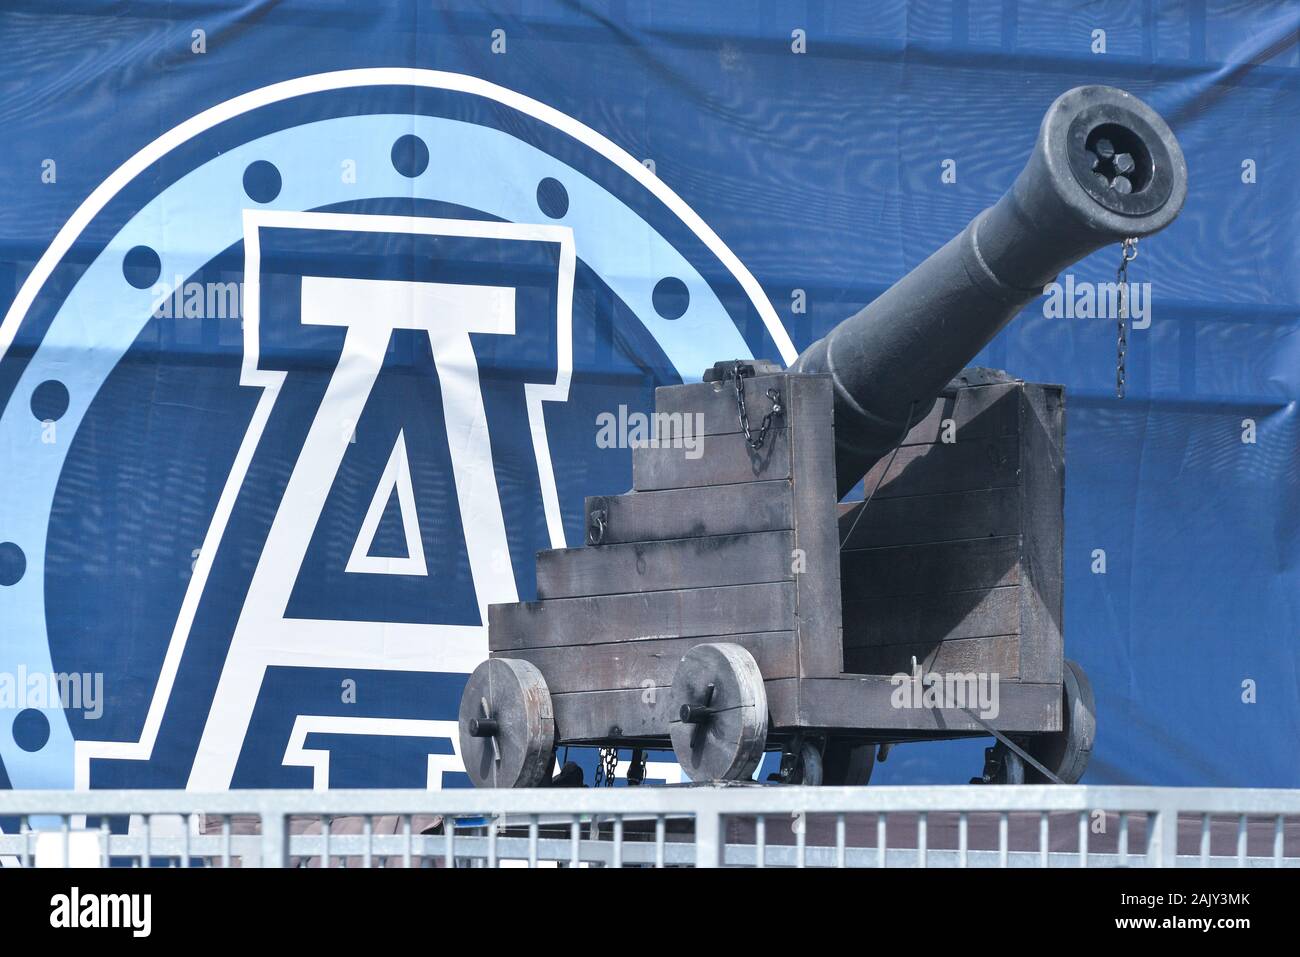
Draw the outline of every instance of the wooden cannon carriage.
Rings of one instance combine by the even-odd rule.
[[[788,371],[764,361],[718,363],[700,382],[657,389],[654,440],[634,450],[632,491],[586,499],[587,544],[538,553],[536,601],[490,607],[490,658],[469,677],[459,712],[462,756],[476,786],[537,786],[550,782],[557,744],[671,750],[693,781],[749,779],[767,749],[783,751],[781,781],[865,784],[880,744],[993,734],[982,781],[1078,781],[1090,756],[1095,730],[1093,695],[1081,668],[1063,658],[1064,390],[963,366],[1061,269],[1110,241],[1153,233],[1173,220],[1184,201],[1186,172],[1176,140],[1155,112],[1123,91],[1087,86],[1066,93],[1048,110],[1030,163],[1004,198],[878,299],[807,349]],[[840,501],[862,479],[865,502]]]
[[[866,488],[879,487],[866,507],[837,504],[830,376],[780,373],[741,378],[748,411],[756,422],[780,404],[761,449],[751,449],[741,428],[732,380],[659,388],[656,422],[700,421],[699,456],[665,436],[633,453],[633,491],[587,499],[588,545],[538,553],[538,601],[491,607],[491,663],[472,679],[461,710],[464,723],[512,709],[526,715],[498,763],[489,741],[471,736],[464,753],[493,785],[532,786],[546,781],[556,744],[653,749],[672,746],[686,773],[697,780],[749,777],[765,749],[786,748],[804,765],[823,759],[823,779],[846,780],[854,750],[860,777],[871,765],[862,745],[988,733],[1047,734],[1062,757],[1051,770],[1071,776],[1091,748],[1090,702],[1062,685],[1062,598],[1063,390],[988,375],[954,385],[910,431],[896,454],[867,474]],[[915,665],[923,672],[996,679],[997,714],[980,719],[978,695],[966,680],[963,707],[897,706]],[[1077,701],[1087,715],[1072,723],[1065,717]],[[693,722],[682,708],[706,709]]]

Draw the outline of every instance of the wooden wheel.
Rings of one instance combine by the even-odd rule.
[[[1076,662],[1065,660],[1063,672],[1063,702],[1062,729],[1058,732],[1035,736],[1028,741],[1024,749],[1067,784],[1077,783],[1081,778],[1089,761],[1095,740],[1096,728],[1095,702],[1091,686],[1082,668]],[[1029,783],[1047,783],[1047,779],[1031,765],[1025,764],[1025,781]]]
[[[674,674],[670,695],[672,721],[670,735],[674,752],[682,768],[692,781],[742,780],[752,776],[764,752],[768,722],[767,700],[762,676],[751,654],[740,645],[725,643],[708,643],[692,647],[682,659]]]
[[[462,697],[459,713],[459,732],[462,760],[475,787],[514,788],[541,786],[549,774],[554,752],[555,727],[550,696],[544,678],[535,666],[525,661],[502,658],[492,658],[482,663],[471,675]]]

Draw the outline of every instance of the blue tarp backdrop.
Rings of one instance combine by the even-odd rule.
[[[1043,111],[1066,88],[1100,82],[1128,89],[1165,115],[1186,151],[1191,186],[1181,219],[1140,246],[1126,399],[1115,399],[1116,321],[1089,305],[1091,284],[1114,281],[1118,248],[1088,258],[1002,332],[975,362],[1067,387],[1066,649],[1092,676],[1100,726],[1087,782],[1300,787],[1300,483],[1299,4],[1267,2],[705,2],[607,0],[390,3],[0,0],[0,787],[462,786],[454,722],[464,675],[486,654],[485,606],[534,596],[533,552],[582,539],[582,496],[625,491],[632,475],[626,442],[598,442],[598,416],[649,410],[655,385],[696,379],[712,361],[752,355],[787,361],[917,264],[1008,188],[1030,152]],[[900,746],[872,782],[963,782],[981,769],[983,741]]]

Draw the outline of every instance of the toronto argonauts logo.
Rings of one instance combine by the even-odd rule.
[[[793,355],[793,347],[756,282],[713,232],[650,169],[589,128],[529,98],[464,75],[393,69],[321,74],[257,90],[187,120],[139,152],[90,195],[29,276],[0,328],[0,447],[7,459],[0,511],[0,667],[14,694],[0,708],[0,758],[10,787],[461,786],[454,720],[465,673],[486,655],[486,606],[533,596],[533,553],[580,539],[583,495],[624,491],[631,471],[628,449],[596,444],[597,417],[621,407],[649,409],[655,386],[695,378],[717,358]],[[97,701],[68,701],[73,678]]]

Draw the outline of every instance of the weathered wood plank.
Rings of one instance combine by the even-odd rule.
[[[1019,586],[1006,586],[942,594],[896,595],[865,600],[850,595],[843,604],[844,645],[848,647],[934,642],[947,639],[974,638],[1018,633],[1021,621],[1021,596]]]
[[[892,697],[896,687],[887,676],[867,675],[846,675],[839,678],[786,679],[767,683],[769,705],[774,699],[787,704],[791,692],[798,686],[798,722],[805,728],[837,728],[859,730],[886,735],[890,732],[939,731],[952,733],[979,732],[984,729],[963,710],[952,708],[932,709],[894,706]],[[1061,726],[1061,685],[1000,681],[998,688],[998,715],[984,717],[978,708],[971,709],[990,725],[1006,732],[1042,732],[1059,730]]]
[[[1000,681],[1020,678],[1019,651],[1019,635],[1003,635],[988,637],[952,639],[937,641],[852,647],[845,647],[845,671],[858,674],[887,675],[911,672],[913,657],[924,672],[998,675]]]
[[[718,587],[492,605],[489,609],[489,646],[493,652],[532,647],[597,644],[607,642],[785,631],[794,629],[794,590],[791,582]]]
[[[604,739],[651,738],[668,738],[670,719],[670,687],[662,688],[553,694],[551,699],[556,731],[556,744],[573,744]]]
[[[789,425],[793,474],[794,546],[796,553],[796,599],[801,675],[838,675],[843,669],[842,638],[840,615],[840,571],[838,530],[835,521],[837,503],[833,419],[833,385],[829,376],[788,376]]]
[[[872,500],[905,495],[913,495],[1015,486],[1018,482],[1019,459],[1017,435],[1013,434],[994,438],[970,438],[951,444],[938,443],[900,447],[893,457],[886,455],[867,473],[863,487],[868,491],[875,487],[882,472],[886,474]]]
[[[952,420],[955,429],[954,438],[959,442],[972,438],[984,438],[1013,434],[1018,430],[1018,401],[1019,383],[1003,383],[994,385],[964,388],[940,396],[925,417],[915,425],[904,440],[903,445],[929,444],[939,442],[945,420]]]
[[[653,740],[659,746],[668,747],[669,722],[676,717],[670,710],[670,685],[661,687],[555,694],[551,698],[556,728],[556,742],[561,745],[608,740]],[[795,685],[796,679],[779,679],[767,682],[769,716],[774,726],[791,728],[797,725],[793,696],[778,688]]]
[[[1064,648],[1063,635],[1064,455],[1064,395],[1061,387],[1028,385],[1023,389],[1021,463],[1023,488],[1020,520],[1024,539],[1022,604],[1020,625],[1022,673],[1027,680],[1061,681]]]
[[[1020,533],[1020,488],[1010,487],[899,497],[874,497],[862,515],[863,503],[854,504],[840,515],[839,524],[844,549],[855,549],[906,544],[917,544],[1012,535]]]
[[[709,383],[704,382],[658,387],[655,394],[656,412],[663,416],[691,416],[692,427],[702,430],[699,434],[709,436],[741,432],[733,381]],[[756,428],[771,410],[773,402],[767,394],[768,389],[774,389],[788,408],[786,375],[774,375],[743,379],[743,385],[747,414],[752,428]],[[659,427],[675,428],[679,419],[658,418]],[[774,426],[784,427],[783,416],[776,416]]]
[[[953,542],[897,546],[843,552],[841,564],[841,588],[850,601],[901,595],[935,594],[988,588],[1019,583],[1020,541],[1018,535]]]
[[[1013,434],[1017,429],[1016,395],[1020,383],[1011,382],[984,386],[963,388],[941,395],[926,416],[916,424],[905,439],[903,445],[926,444],[938,441],[944,420],[952,419],[959,439]],[[666,416],[704,416],[692,419],[692,427],[699,427],[704,436],[740,432],[733,383],[700,383],[656,388],[656,411]],[[775,389],[789,410],[787,376],[779,375],[751,378],[743,381],[747,412],[752,423],[759,422],[772,409],[767,389]],[[680,419],[660,419],[660,424],[676,430]],[[781,428],[785,424],[779,415],[775,424]]]
[[[721,586],[792,580],[793,532],[777,531],[539,551],[536,561],[538,599],[548,599]]]
[[[752,653],[765,679],[796,677],[798,673],[797,648],[793,632],[769,633],[624,642],[574,647],[531,648],[509,652],[504,656],[530,661],[541,671],[552,694],[629,689],[640,689],[670,686],[678,664],[689,649],[702,643],[719,642],[739,644]]]
[[[633,449],[633,486],[636,491],[685,488],[709,485],[720,485],[790,478],[789,440],[786,429],[774,429],[769,432],[763,447],[756,451],[749,447],[743,434],[738,433],[703,437],[694,449],[644,446]]]
[[[791,488],[787,481],[745,483],[736,485],[625,493],[621,495],[587,497],[586,502],[588,544],[596,544],[598,525],[591,519],[594,512],[603,511],[603,544],[653,541],[787,529],[792,527]]]

